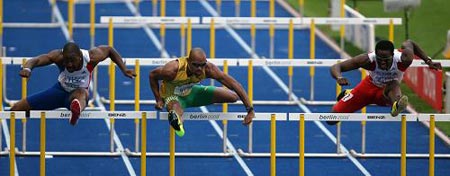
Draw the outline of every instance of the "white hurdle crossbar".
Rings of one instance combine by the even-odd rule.
[[[137,118],[141,119],[144,113],[147,120],[152,119],[156,119],[157,115],[156,111],[83,111],[80,115],[80,120],[106,119],[133,119]],[[18,151],[16,155],[31,156],[42,155],[42,152],[45,152],[45,157],[60,156],[119,156],[121,151],[114,151],[114,144],[113,140],[115,131],[113,123],[110,131],[110,138],[111,152],[75,152],[77,151],[69,152],[60,152],[50,151],[48,152],[44,150],[39,152],[35,151]],[[30,111],[30,119],[41,119],[41,135],[45,135],[45,119],[64,120],[68,120],[71,115],[71,111]],[[135,135],[139,135],[136,131]],[[141,130],[146,130],[145,128]],[[46,141],[41,141],[41,143]],[[138,144],[138,142],[135,143]],[[25,146],[22,147],[25,148]]]

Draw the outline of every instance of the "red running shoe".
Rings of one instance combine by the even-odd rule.
[[[69,120],[70,124],[72,125],[76,125],[77,122],[80,116],[81,112],[81,107],[80,103],[78,99],[74,99],[74,101],[73,99],[70,106],[71,116]]]

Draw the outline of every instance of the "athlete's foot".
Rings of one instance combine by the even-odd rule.
[[[329,125],[335,125],[341,121],[327,121],[325,122]]]
[[[400,100],[394,102],[392,106],[391,112],[390,112],[393,117],[397,116],[400,113],[406,109],[408,102],[408,97],[404,95],[399,99]]]
[[[170,124],[173,128],[174,129],[176,134],[181,137],[184,136],[185,133],[181,119],[180,119],[175,111],[171,110],[168,115],[168,119]]]
[[[69,120],[70,124],[72,125],[76,125],[77,122],[81,113],[81,107],[80,103],[78,99],[74,99],[74,101],[73,99],[70,106],[71,116]]]

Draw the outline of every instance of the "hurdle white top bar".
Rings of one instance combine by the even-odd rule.
[[[17,119],[24,119],[25,117],[25,112],[23,111],[4,111],[0,112],[0,119],[10,119],[11,113],[14,112],[16,120]]]
[[[218,66],[223,66],[223,61],[227,60],[229,66],[248,66],[249,60],[252,60],[254,66],[292,66],[299,67],[306,66],[330,66],[340,61],[344,61],[347,59],[310,59],[302,58],[288,59],[284,58],[266,59],[258,59],[236,58],[216,58],[214,59],[208,58],[208,62],[212,62]],[[165,64],[170,61],[177,59],[178,58],[124,58],[126,65],[135,65],[135,60],[139,60],[141,66],[161,66]],[[27,60],[32,58],[29,57],[2,57],[2,64],[22,65],[22,60],[25,59]],[[419,60],[415,59],[410,67],[429,67],[423,60]],[[435,62],[440,62],[443,67],[450,67],[450,60],[432,60]],[[99,65],[109,65],[111,61],[108,59],[98,64]]]
[[[433,115],[435,116],[435,121],[450,121],[450,114],[418,114],[419,121],[428,121],[430,120],[430,116]]]
[[[212,112],[208,113],[196,112],[184,112],[182,118],[185,120],[243,120],[247,113],[234,112],[230,113],[226,113]],[[271,120],[271,114],[275,114],[277,122],[278,121],[283,121],[287,120],[287,114],[285,113],[255,113],[255,118],[252,120],[257,121],[267,121]],[[168,112],[161,112],[160,115],[160,120],[167,120],[168,118]]]
[[[291,19],[293,22],[293,24],[301,24],[301,20],[300,18],[282,17],[272,18],[274,17],[202,17],[202,23],[205,24],[210,24],[214,19],[214,23],[221,24],[289,24]]]
[[[113,24],[114,23],[119,23],[134,24],[138,23],[147,24],[187,24],[189,19],[190,19],[192,24],[196,24],[200,23],[200,17],[157,17],[137,16],[101,16],[100,21],[102,23],[109,23],[109,19],[112,19]]]
[[[402,23],[402,19],[400,18],[332,18],[321,17],[317,18],[309,17],[307,18],[302,18],[302,24],[311,24],[312,19],[314,19],[314,23],[317,24],[326,24],[337,25],[356,24],[360,24],[358,25],[366,24],[385,25],[389,25],[391,19],[394,25],[401,25]]]
[[[334,121],[332,120],[339,121],[364,121],[362,120],[369,121],[401,121],[401,117],[402,115],[406,115],[406,120],[409,121],[418,121],[417,114],[399,114],[398,116],[394,117],[393,118],[390,114],[374,113],[369,113],[365,114],[359,113],[289,113],[289,120],[299,120],[300,118],[300,114],[304,114],[304,117],[306,121]]]
[[[147,119],[156,119],[156,111],[84,111],[80,114],[80,118],[87,119],[102,119],[106,118],[123,119],[128,119],[141,118],[143,113],[147,113]],[[70,118],[72,112],[68,111],[31,111],[30,114],[31,118],[40,118],[41,112],[45,112],[46,114],[46,118],[53,119],[65,119]]]
[[[293,24],[301,24],[306,25],[311,23],[313,19],[315,24],[345,25],[356,24],[362,25],[363,24],[389,25],[391,20],[394,25],[402,25],[402,18],[339,18],[317,17],[300,18],[284,17],[275,17],[277,18],[269,17],[202,17],[202,24],[210,24],[214,19],[214,23],[221,24],[279,24],[277,25],[283,24],[288,25],[292,19]]]

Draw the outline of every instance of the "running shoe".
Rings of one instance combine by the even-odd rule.
[[[392,106],[392,108],[390,114],[394,117],[398,115],[400,113],[405,110],[408,104],[408,97],[404,95],[399,99],[400,100],[394,102]]]
[[[181,120],[177,114],[174,110],[171,110],[168,115],[169,124],[170,124],[175,131],[175,132],[179,137],[183,137],[185,133]]]
[[[77,122],[80,116],[81,112],[81,107],[80,103],[78,99],[74,99],[74,101],[73,99],[70,106],[71,116],[69,120],[70,124],[72,125],[76,125]]]

